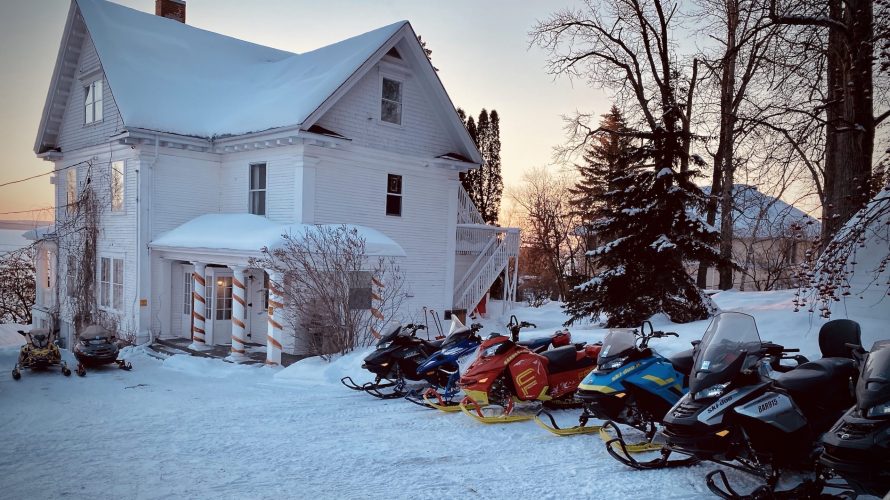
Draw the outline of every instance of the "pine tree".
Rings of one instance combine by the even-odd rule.
[[[583,163],[576,165],[581,179],[570,190],[573,196],[570,201],[576,213],[586,224],[593,220],[596,209],[603,204],[603,195],[611,189],[610,180],[614,174],[627,170],[630,165],[632,152],[632,138],[623,135],[604,133],[596,137],[586,149],[582,157]],[[614,104],[608,113],[603,116],[600,125],[601,129],[624,133],[628,131],[623,115]]]
[[[495,109],[490,114],[483,108],[476,122],[471,115],[467,119],[464,111],[458,107],[458,115],[463,120],[472,139],[482,155],[482,165],[477,169],[469,171],[461,175],[462,183],[466,191],[486,223],[491,224],[497,223],[503,188],[500,153],[501,144],[499,134],[499,115]]]
[[[679,173],[670,165],[661,167],[636,163],[623,172],[614,173],[610,179],[611,189],[602,194],[602,203],[595,209],[592,229],[605,244],[587,253],[600,272],[571,289],[565,305],[571,321],[606,314],[608,327],[636,326],[656,313],[664,313],[677,323],[707,318],[714,310],[713,303],[700,290],[684,266],[684,261],[705,260],[720,262],[717,246],[720,233],[696,214],[704,212],[705,197],[699,188],[690,181],[696,170]],[[653,141],[647,150],[658,158],[658,144]]]

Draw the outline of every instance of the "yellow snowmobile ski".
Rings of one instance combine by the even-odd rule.
[[[659,451],[664,447],[660,444],[657,444],[650,441],[646,441],[630,444],[624,444],[623,447],[619,445],[614,441],[616,438],[610,434],[607,429],[608,426],[601,426],[599,430],[599,435],[603,442],[612,448],[613,451],[620,453],[625,450],[629,453],[639,453],[655,451]]]
[[[546,430],[558,436],[565,436],[596,433],[601,431],[601,426],[597,425],[588,426],[586,420],[581,424],[568,428],[560,428],[551,414],[544,409],[541,409],[534,417],[535,423]],[[539,416],[543,414],[549,418],[550,424],[545,423]]]
[[[443,400],[441,396],[432,388],[430,388],[422,394],[422,398],[425,403],[431,407],[444,412],[457,412],[462,410],[459,404],[449,404]],[[435,395],[435,400],[430,399],[430,394]]]
[[[514,415],[510,412],[505,411],[502,415],[488,416],[484,414],[482,410],[495,405],[482,406],[469,397],[465,397],[461,401],[458,406],[463,413],[482,423],[491,424],[519,422],[533,419],[534,415],[523,414],[521,415]],[[473,405],[470,407],[466,406],[469,404]],[[510,410],[512,410],[512,405],[510,405]]]

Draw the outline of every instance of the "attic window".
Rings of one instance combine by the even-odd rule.
[[[398,59],[402,59],[402,58],[400,54],[395,47],[393,47],[385,54],[388,56]]]
[[[402,112],[402,82],[384,77],[382,81],[381,120],[393,124],[400,125]]]
[[[88,124],[102,121],[103,117],[103,83],[101,79],[93,82],[84,88],[85,99],[84,103],[85,111],[85,116],[84,123]]]

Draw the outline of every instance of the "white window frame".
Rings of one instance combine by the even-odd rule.
[[[112,213],[123,213],[125,206],[125,181],[126,163],[122,160],[111,162],[109,175],[110,209]]]
[[[255,215],[265,216],[268,211],[268,163],[264,162],[254,162],[249,164],[248,177],[248,212]],[[252,186],[254,168],[262,166],[263,168],[262,188]],[[254,210],[254,202],[255,196],[262,196],[263,204],[263,209],[261,214]]]
[[[124,283],[125,279],[124,260],[122,256],[107,255],[99,257],[98,282],[98,300],[100,309],[118,312],[123,310],[123,296],[125,292]]]
[[[216,276],[216,282],[214,282],[214,301],[213,318],[217,321],[231,320],[232,315],[233,287],[233,276]]]
[[[402,128],[404,121],[405,82],[405,78],[400,78],[390,74],[381,74],[380,81],[379,95],[380,97],[380,105],[379,122],[387,125]],[[389,80],[399,84],[399,101],[394,101],[389,99],[385,99],[383,94],[384,84],[384,80]],[[383,110],[383,106],[385,102],[398,104],[398,122],[392,122],[384,119]]]
[[[184,315],[190,315],[192,312],[192,304],[193,298],[192,289],[194,277],[194,271],[185,271],[183,283],[184,290],[183,297],[183,308],[182,310]]]
[[[84,126],[102,122],[104,118],[103,99],[104,101],[104,83],[102,79],[98,79],[91,82],[84,87]]]
[[[400,174],[387,173],[385,207],[385,215],[392,217],[402,217],[404,213],[404,176]],[[399,209],[398,213],[389,213],[389,203],[390,197],[397,198],[399,199]],[[397,193],[390,191],[389,183],[391,176],[398,177],[399,181],[399,188]]]

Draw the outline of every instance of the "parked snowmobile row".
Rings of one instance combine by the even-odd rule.
[[[572,344],[569,332],[559,332],[535,350],[518,342],[519,329],[533,325],[510,318],[511,337],[494,333],[483,341],[478,334],[481,325],[455,326],[444,340],[435,342],[417,340],[415,324],[392,332],[378,341],[378,350],[365,360],[365,368],[394,363],[375,383],[352,387],[377,395],[381,381],[399,387],[391,397],[406,395],[411,402],[446,411],[460,411],[483,423],[504,423],[533,419],[541,426],[559,436],[596,433],[605,441],[608,453],[622,464],[640,470],[674,467],[710,462],[752,474],[763,482],[750,493],[739,493],[721,468],[706,474],[709,491],[722,498],[820,498],[836,490],[848,495],[885,495],[890,489],[890,340],[876,342],[868,353],[862,348],[859,324],[850,320],[832,320],[819,331],[821,358],[810,362],[795,349],[761,340],[753,317],[736,311],[715,315],[701,341],[692,341],[693,348],[665,358],[649,346],[650,341],[678,334],[656,331],[646,321],[639,330],[614,329],[597,345]],[[560,429],[549,408],[580,406],[582,410],[578,426]],[[644,441],[628,445],[618,423],[643,432]],[[424,380],[429,386],[420,398],[405,389],[405,380]],[[412,339],[384,357],[393,361],[371,362],[377,353],[391,349],[399,335]],[[655,459],[637,460],[635,454],[659,451]],[[400,365],[397,360],[413,356],[414,364]],[[525,411],[530,404],[538,414]]]
[[[26,344],[21,347],[17,362],[12,371],[12,379],[19,380],[24,369],[37,370],[46,370],[57,366],[61,368],[61,373],[66,377],[71,375],[71,370],[62,358],[61,351],[57,345],[55,332],[49,329],[34,329],[29,332],[18,329],[18,333],[26,338]],[[99,366],[113,363],[123,370],[130,370],[133,366],[127,361],[118,359],[120,349],[114,334],[97,325],[93,325],[86,328],[78,337],[78,341],[73,350],[75,356],[78,361],[75,371],[77,375],[82,377],[86,375],[88,367],[94,368]]]

